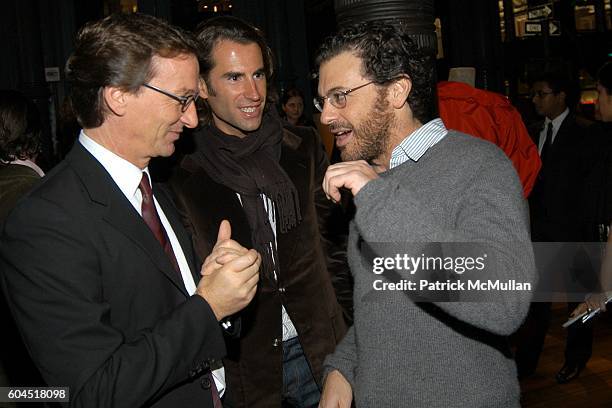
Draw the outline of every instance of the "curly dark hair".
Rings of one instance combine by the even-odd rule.
[[[20,92],[13,90],[0,90],[0,161],[6,162],[10,162],[16,159],[24,160],[30,158],[40,153],[42,145],[41,136],[41,124],[39,114],[35,105]]]
[[[344,52],[351,52],[362,60],[362,74],[379,85],[383,85],[402,75],[406,75],[411,79],[412,87],[407,102],[415,118],[423,124],[437,117],[437,104],[434,83],[434,70],[425,53],[419,49],[406,32],[400,27],[384,21],[369,21],[342,27],[338,33],[326,39],[319,49],[316,63],[317,67]]]
[[[77,37],[75,50],[68,60],[66,66],[66,75],[72,86],[71,102],[72,108],[80,124],[85,128],[99,127],[104,121],[107,110],[105,106],[102,92],[105,86],[115,86],[134,93],[138,92],[141,86],[155,76],[155,68],[151,62],[153,56],[172,58],[182,54],[198,56],[195,43],[189,34],[155,17],[137,13],[125,14],[117,13],[100,20],[86,24],[80,31]]]

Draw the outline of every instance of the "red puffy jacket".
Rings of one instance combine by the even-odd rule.
[[[505,96],[488,91],[477,89],[464,83],[443,81],[438,83],[439,114],[447,128],[457,130],[493,142],[502,149],[512,162],[519,176],[523,186],[524,196],[528,196],[532,189],[541,166],[541,162],[536,145],[532,141],[518,111],[511,104]]]

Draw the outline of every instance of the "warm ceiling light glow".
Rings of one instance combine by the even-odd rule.
[[[215,14],[218,10],[218,9],[216,5],[215,4],[213,11],[214,9]]]

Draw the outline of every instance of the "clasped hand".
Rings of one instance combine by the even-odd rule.
[[[257,251],[245,248],[231,238],[231,227],[229,222],[225,220],[220,225],[216,244],[211,253],[205,260],[201,270],[202,277],[195,292],[203,297],[210,305],[218,321],[239,311],[248,305],[255,295],[259,276],[259,269],[261,262],[261,256]]]

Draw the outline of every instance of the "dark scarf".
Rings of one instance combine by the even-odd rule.
[[[205,125],[200,137],[196,138],[197,151],[191,156],[215,181],[240,194],[241,202],[251,229],[251,237],[254,248],[262,255],[262,270],[267,278],[273,278],[274,260],[278,263],[279,259],[274,241],[274,236],[261,194],[271,199],[274,204],[277,231],[284,233],[297,225],[301,220],[298,195],[294,185],[279,164],[283,131],[281,121],[266,113],[259,129],[242,138],[225,134],[213,125]]]

